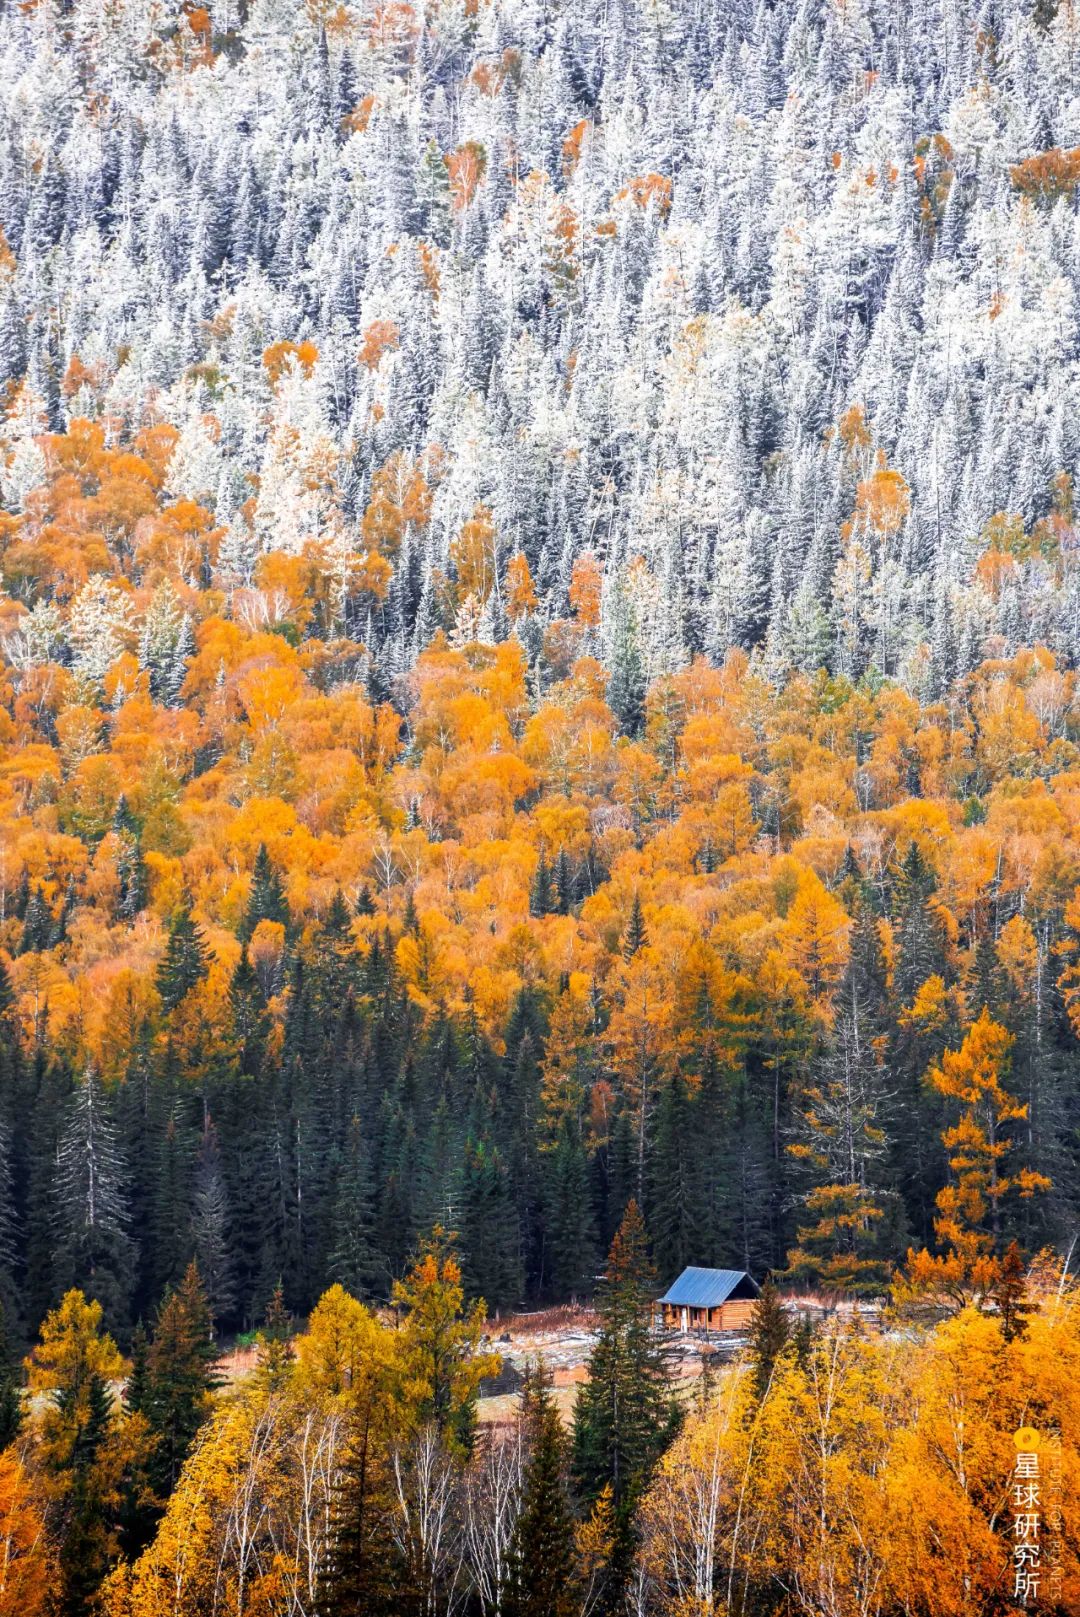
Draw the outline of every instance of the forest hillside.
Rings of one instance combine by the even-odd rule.
[[[1058,1499],[1058,1560],[1043,1562],[1047,1610],[1079,1608],[1075,1536],[1062,1529],[1077,1491],[1074,1245],[1080,1221],[1080,367],[1080,19],[1072,0],[684,0],[212,0],[19,0],[0,12],[0,1617],[970,1617],[1014,1610],[1013,1431],[1035,1428]],[[687,1264],[744,1270],[767,1284],[739,1363],[677,1399],[652,1303]],[[512,1430],[477,1430],[500,1316],[579,1301],[597,1309],[588,1373],[564,1432],[540,1364],[529,1365]],[[873,1303],[884,1330],[809,1329],[791,1299]],[[243,1387],[222,1386],[217,1356],[237,1336],[256,1356]]]

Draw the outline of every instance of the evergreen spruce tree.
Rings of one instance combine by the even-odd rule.
[[[634,1194],[637,1175],[637,1157],[633,1121],[628,1106],[619,1106],[612,1126],[610,1142],[606,1154],[606,1181],[603,1185],[603,1217],[598,1221],[609,1246],[621,1224],[627,1208]],[[601,1166],[602,1160],[598,1154],[597,1167]]]
[[[119,891],[117,914],[122,920],[131,921],[146,907],[149,894],[149,880],[147,868],[138,840],[127,833],[121,833],[119,838],[120,844],[117,855],[116,868]]]
[[[397,1501],[387,1440],[374,1394],[366,1391],[349,1421],[344,1456],[333,1493],[327,1546],[319,1583],[319,1617],[395,1617],[407,1606],[409,1575],[399,1550],[395,1524]]]
[[[192,1261],[177,1289],[167,1291],[159,1309],[146,1357],[145,1382],[138,1405],[132,1404],[147,1420],[155,1443],[147,1469],[155,1492],[162,1501],[167,1501],[200,1426],[209,1414],[211,1392],[218,1383],[213,1368],[218,1355],[214,1344],[210,1310],[196,1265]]]
[[[151,1153],[153,1167],[148,1208],[144,1210],[146,1234],[146,1269],[148,1284],[148,1300],[159,1297],[166,1287],[178,1284],[192,1255],[192,1186],[196,1141],[187,1116],[189,1097],[178,1091],[174,1074],[166,1073],[159,1082],[164,1092],[160,1099],[169,1107],[164,1115],[151,1121],[157,1126],[142,1147]]]
[[[656,1276],[648,1257],[644,1223],[635,1201],[630,1202],[611,1247],[606,1270],[595,1304],[599,1319],[597,1341],[589,1359],[589,1377],[575,1404],[573,1435],[573,1471],[576,1484],[587,1505],[596,1501],[605,1488],[610,1488],[616,1536],[607,1573],[606,1609],[616,1610],[628,1578],[634,1549],[634,1511],[656,1463],[678,1426],[677,1411],[670,1394],[664,1350],[650,1323],[657,1291]]]
[[[18,1105],[21,1098],[12,1086],[6,1099],[0,1098],[0,1313],[17,1329],[21,1313],[21,1291],[20,1282],[23,1258],[22,1223],[17,1200],[15,1148],[12,1129],[8,1121],[9,1107]],[[4,1036],[0,1026],[0,1042]]]
[[[166,706],[176,706],[194,644],[190,617],[181,607],[172,583],[166,578],[154,592],[145,616],[139,643],[139,664],[148,674],[152,699]]]
[[[98,1590],[113,1556],[113,1522],[104,1491],[108,1484],[108,1468],[101,1461],[109,1440],[113,1403],[112,1394],[105,1380],[97,1373],[90,1373],[85,1388],[62,1388],[56,1399],[62,1415],[77,1404],[81,1407],[65,1473],[60,1552],[59,1608],[66,1617],[88,1617],[95,1607]]]
[[[592,1292],[597,1260],[590,1193],[588,1161],[577,1118],[568,1113],[561,1120],[555,1145],[545,1156],[544,1214],[546,1238],[548,1289],[558,1301],[587,1296]]]
[[[632,907],[624,935],[622,950],[624,959],[629,961],[644,946],[649,942],[641,906],[639,893],[635,891]]]
[[[916,991],[933,974],[945,975],[946,967],[939,925],[928,909],[928,902],[937,887],[937,880],[916,842],[912,838],[895,882],[894,895],[894,925],[898,950],[898,960],[894,978],[894,992],[901,1003],[909,1005]]]
[[[210,952],[201,930],[192,917],[190,906],[184,903],[174,914],[169,930],[165,952],[157,968],[156,984],[165,1012],[173,1011],[182,1001],[206,976],[210,958]]]
[[[191,1239],[198,1270],[203,1282],[211,1315],[215,1323],[231,1316],[236,1300],[230,1244],[229,1206],[216,1127],[207,1114],[196,1160],[192,1198]]]
[[[676,1275],[699,1255],[701,1240],[699,1231],[697,1193],[693,1172],[694,1156],[692,1134],[693,1117],[684,1078],[675,1072],[662,1092],[656,1118],[655,1135],[650,1161],[649,1227],[655,1264],[661,1275]]]
[[[126,1407],[135,1413],[146,1409],[150,1394],[148,1360],[150,1343],[148,1334],[140,1318],[132,1331],[129,1357],[130,1369],[123,1391],[123,1400]]]
[[[456,1196],[463,1279],[467,1295],[472,1299],[483,1298],[492,1313],[508,1308],[521,1300],[522,1274],[518,1222],[505,1166],[497,1146],[487,1138],[467,1140]]]
[[[552,879],[552,874],[545,848],[541,845],[530,893],[530,914],[535,917],[542,917],[552,912],[555,907],[555,892]]]
[[[661,1451],[670,1428],[672,1413],[663,1348],[651,1329],[651,1317],[658,1286],[647,1250],[644,1224],[636,1202],[630,1202],[611,1247],[606,1268],[597,1296],[598,1339],[589,1360],[589,1379],[578,1398],[574,1426],[574,1471],[583,1496],[591,1501],[610,1483],[617,1509],[639,1492]]]
[[[20,955],[30,952],[41,952],[50,947],[54,924],[53,915],[40,887],[34,888],[27,901],[18,951]]]
[[[555,883],[556,897],[555,908],[558,914],[567,916],[571,911],[575,894],[574,876],[570,861],[564,848],[560,848],[555,867]]]
[[[62,901],[54,916],[47,940],[47,947],[52,950],[67,940],[69,923],[74,913],[78,900],[78,895],[73,875],[69,876]],[[100,832],[97,837],[85,839],[96,842],[100,836]]]
[[[748,1348],[755,1390],[759,1399],[764,1397],[770,1383],[774,1368],[789,1339],[790,1333],[788,1319],[772,1280],[766,1279],[752,1311]]]
[[[608,633],[610,679],[608,689],[608,703],[622,732],[629,737],[639,736],[644,722],[647,680],[639,642],[636,614],[628,596],[624,581],[620,576],[612,590],[610,603]]]
[[[519,1512],[515,1526],[508,1587],[502,1609],[506,1617],[567,1617],[578,1610],[574,1597],[576,1549],[575,1524],[568,1491],[568,1447],[559,1413],[547,1388],[543,1363],[539,1362],[526,1368],[522,1389],[522,1421],[526,1456]]]
[[[263,1328],[258,1334],[257,1361],[257,1375],[270,1392],[280,1391],[287,1381],[295,1355],[291,1344],[293,1322],[286,1308],[282,1284],[278,1280],[266,1305]]]
[[[12,1350],[4,1309],[0,1306],[0,1451],[8,1447],[17,1437],[23,1422],[23,1408],[21,1392],[21,1378],[18,1360]]]
[[[266,920],[280,924],[288,931],[290,920],[288,905],[280,878],[270,859],[265,843],[260,843],[253,868],[251,889],[239,935],[242,942],[249,942],[260,921]]]
[[[521,989],[507,1025],[505,1067],[509,1068],[508,1092],[494,1114],[493,1130],[506,1164],[509,1191],[516,1210],[522,1283],[532,1293],[540,1282],[543,1258],[542,1204],[544,1191],[540,1157],[541,1072],[539,1056],[543,1049],[547,1026],[546,1008],[534,990]]]
[[[64,1130],[69,1123],[73,1097],[72,1075],[60,1061],[48,1061],[43,1044],[35,1050],[28,1072],[28,1135],[25,1157],[25,1276],[22,1289],[25,1318],[40,1319],[61,1291],[67,1260],[58,1242],[60,1185],[57,1170],[57,1156]]]
[[[88,1068],[69,1099],[67,1119],[58,1145],[54,1181],[55,1229],[55,1271],[58,1290],[78,1288],[102,1304],[110,1320],[125,1324],[134,1276],[135,1247],[129,1234],[130,1215],[126,1197],[126,1170],[106,1094],[93,1068]]]
[[[261,1073],[270,1028],[265,999],[245,944],[234,969],[230,985],[230,1003],[237,1062],[241,1073],[254,1077]]]
[[[376,1292],[381,1267],[373,1244],[373,1199],[370,1154],[359,1117],[354,1115],[348,1125],[341,1161],[337,1171],[331,1218],[331,1244],[328,1261],[328,1276],[356,1297],[370,1296]]]

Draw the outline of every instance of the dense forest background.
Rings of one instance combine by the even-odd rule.
[[[1065,1241],[1076,1212],[1075,850],[1074,197],[1072,10],[681,7],[389,6],[366,10],[266,2],[247,7],[15,6],[3,15],[2,490],[4,1088],[2,1289],[16,1331],[32,1330],[70,1284],[88,1287],[122,1338],[197,1255],[219,1324],[251,1325],[281,1278],[288,1306],[305,1311],[331,1279],[382,1298],[433,1221],[460,1230],[466,1289],[496,1308],[587,1293],[631,1194],[642,1207],[662,1275],[690,1259],[796,1272],[880,1290],[909,1243],[932,1246],[960,1096],[925,1076],[984,1011],[1008,1034],[1016,1115],[994,1120],[1018,1161],[989,1198],[994,1240]]]
[[[1080,21],[1071,0],[740,3],[251,0],[29,0],[0,7],[0,1565],[0,1613],[14,1617],[453,1617],[943,1617],[1007,1611],[1001,1495],[1022,1421],[1059,1429],[1065,1519],[1080,1488],[1070,1417],[1080,1351],[1070,1267],[1080,1211],[1080,564],[1078,560]],[[767,1289],[745,1367],[674,1401],[649,1305],[686,1262],[770,1272],[789,1298],[886,1299],[903,1333],[811,1332]],[[594,1350],[569,1439],[535,1365],[508,1432],[477,1432],[489,1316],[573,1299],[596,1301]],[[259,1344],[244,1386],[217,1385],[218,1343],[243,1331]],[[1066,1538],[1061,1612],[1080,1599],[1075,1549]]]

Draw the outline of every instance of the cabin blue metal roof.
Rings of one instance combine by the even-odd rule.
[[[746,1271],[692,1267],[686,1268],[661,1299],[661,1303],[698,1308],[718,1307],[725,1302],[742,1280],[749,1280],[756,1296],[758,1288]]]

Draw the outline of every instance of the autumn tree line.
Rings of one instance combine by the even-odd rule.
[[[881,678],[792,673],[778,682],[740,649],[649,681],[626,596],[613,609],[599,554],[575,561],[565,616],[542,632],[528,559],[516,556],[505,577],[511,633],[495,645],[442,632],[388,682],[340,627],[326,556],[268,560],[287,623],[269,625],[253,600],[214,585],[220,535],[205,510],[157,500],[171,429],[151,430],[123,450],[86,424],[42,440],[49,459],[29,554],[20,522],[4,530],[4,568],[71,567],[71,584],[4,600],[0,709],[0,1374],[13,1559],[71,1614],[161,1610],[165,1582],[201,1613],[379,1609],[514,1611],[549,1551],[513,1549],[517,1510],[469,1502],[474,1485],[523,1501],[535,1444],[537,1533],[567,1576],[532,1612],[727,1601],[728,1609],[833,1611],[835,1522],[808,1479],[755,1520],[712,1500],[708,1545],[692,1579],[656,1522],[684,1505],[658,1493],[699,1442],[725,1501],[773,1454],[778,1489],[822,1443],[847,1481],[872,1469],[857,1503],[843,1493],[844,1555],[867,1576],[859,1610],[935,1612],[940,1576],[906,1593],[855,1541],[904,1520],[884,1480],[905,1476],[892,1428],[911,1433],[949,1341],[963,1361],[975,1332],[1007,1381],[1036,1340],[1070,1363],[1068,1253],[1076,1222],[1080,764],[1075,673],[1043,646],[985,660],[935,702]],[[686,1262],[746,1267],[797,1296],[881,1298],[908,1318],[957,1320],[902,1350],[763,1322],[753,1367],[693,1411],[676,1402],[647,1323],[650,1300]],[[574,1298],[596,1300],[604,1323],[567,1440],[534,1369],[511,1452],[475,1432],[483,1314]],[[1001,1445],[987,1437],[983,1492],[941,1496],[984,1547],[965,1587],[996,1566]],[[321,1321],[367,1345],[316,1397],[305,1380],[303,1340]],[[408,1344],[426,1316],[421,1271],[443,1296],[456,1369],[416,1368]],[[222,1338],[255,1330],[264,1369],[242,1391],[214,1386]],[[792,1518],[817,1510],[819,1584],[791,1581]],[[366,1537],[393,1594],[329,1586]],[[813,1413],[850,1372],[863,1390],[843,1440]],[[859,494],[867,513],[895,513],[899,489],[884,469]],[[459,566],[487,567],[489,529],[463,530]],[[510,1536],[464,1547],[494,1513]],[[88,576],[100,532],[101,555],[129,570]]]
[[[799,1285],[881,1295],[908,1250],[990,1256],[1069,1242],[1076,1218],[1077,757],[1074,677],[1042,649],[984,665],[945,702],[924,706],[896,686],[797,676],[774,688],[738,653],[642,688],[637,720],[619,722],[619,675],[582,656],[567,679],[534,696],[522,644],[433,646],[397,690],[399,706],[376,705],[315,635],[299,643],[214,615],[211,595],[176,643],[180,685],[156,686],[152,658],[120,638],[101,678],[59,662],[7,675],[0,901],[0,1285],[10,1337],[23,1344],[72,1286],[98,1301],[123,1345],[195,1259],[219,1330],[252,1328],[279,1281],[287,1308],[304,1315],[330,1283],[380,1302],[435,1222],[457,1231],[465,1292],[495,1310],[589,1295],[630,1198],[641,1207],[660,1275],[694,1262],[782,1273]]]
[[[1080,1491],[1080,1455],[1075,1438],[1080,1365],[1080,1295],[1063,1262],[1049,1254],[1027,1267],[1010,1248],[992,1298],[933,1306],[917,1283],[882,1335],[835,1321],[814,1327],[785,1310],[770,1283],[755,1306],[747,1349],[737,1362],[679,1388],[651,1320],[656,1281],[640,1211],[631,1200],[604,1264],[587,1378],[567,1415],[541,1358],[528,1362],[513,1408],[497,1423],[479,1421],[478,1393],[499,1362],[484,1334],[484,1305],[466,1303],[453,1235],[436,1226],[393,1291],[393,1311],[374,1310],[335,1283],[298,1331],[276,1289],[257,1337],[254,1367],[227,1387],[216,1371],[207,1298],[194,1263],[125,1359],[103,1324],[101,1305],[72,1289],[48,1316],[26,1365],[33,1403],[21,1408],[4,1382],[0,1491],[0,1611],[26,1617],[349,1617],[833,1617],[962,1617],[976,1609],[1001,1617],[1017,1609],[1014,1586],[1016,1431],[1034,1429],[1041,1463],[1039,1609],[1066,1617],[1080,1592],[1080,1549],[1071,1523]]]

